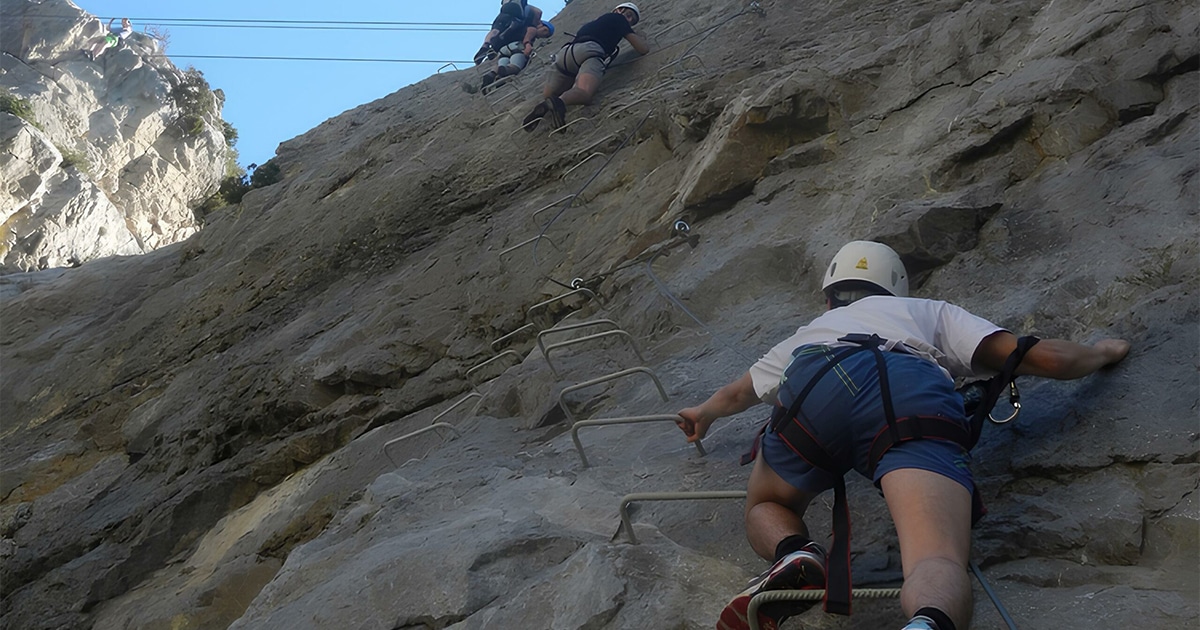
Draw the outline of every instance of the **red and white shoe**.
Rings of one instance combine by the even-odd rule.
[[[724,609],[716,626],[717,630],[749,630],[748,607],[752,598],[762,592],[776,590],[809,589],[824,589],[826,582],[826,552],[818,543],[810,542],[800,550],[784,556],[767,570],[752,580],[745,590],[734,597]],[[760,607],[757,611],[758,627],[762,630],[777,630],[779,623],[799,611],[807,608],[810,604],[797,605],[790,602],[775,602]]]

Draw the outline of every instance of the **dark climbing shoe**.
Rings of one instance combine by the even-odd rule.
[[[486,92],[488,87],[497,80],[497,74],[493,71],[489,71],[482,76],[481,83],[481,89]]]
[[[533,131],[544,116],[548,113],[549,108],[546,100],[538,103],[523,121],[523,127],[525,131],[529,132]]]
[[[485,43],[474,56],[473,59],[475,65],[480,65],[484,61],[489,58],[488,56],[491,51],[491,47]]]
[[[545,101],[550,115],[551,123],[553,129],[558,129],[563,127],[566,123],[565,117],[566,111],[565,103],[558,97],[552,96]]]

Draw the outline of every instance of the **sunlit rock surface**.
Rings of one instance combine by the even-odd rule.
[[[27,103],[31,114],[27,119],[0,111],[0,171],[4,185],[0,197],[0,271],[23,271],[75,265],[104,256],[139,254],[185,239],[200,228],[192,208],[214,192],[225,173],[229,150],[221,128],[219,96],[200,94],[212,104],[200,131],[183,130],[181,104],[175,96],[184,74],[159,52],[156,40],[138,32],[91,62],[79,50],[107,29],[99,21],[66,0],[13,0],[0,6],[0,90]]]

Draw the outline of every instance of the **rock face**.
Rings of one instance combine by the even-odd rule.
[[[4,55],[0,55],[0,91],[27,104],[28,115],[22,117],[0,110],[0,172],[4,186],[0,194],[0,270],[23,271],[73,265],[104,256],[139,254],[188,238],[200,227],[191,208],[215,191],[230,158],[223,131],[219,98],[208,91],[186,95],[186,75],[160,54],[153,39],[137,32],[92,62],[79,53],[90,39],[105,32],[105,26],[66,0],[15,0],[0,7],[0,32]],[[191,127],[183,122],[197,105],[204,110],[202,124]]]
[[[674,412],[739,376],[759,354],[819,312],[819,270],[846,239],[876,238],[894,245],[913,269],[915,295],[950,300],[1015,331],[1087,342],[1106,335],[1130,339],[1135,349],[1119,367],[1074,383],[1022,379],[1023,414],[1007,427],[988,427],[973,458],[991,512],[976,531],[974,555],[1021,628],[1188,627],[1197,619],[1197,328],[1198,14],[1183,2],[1004,1],[762,2],[760,13],[713,0],[661,1],[638,28],[655,35],[650,56],[621,55],[593,105],[572,109],[561,133],[516,130],[539,88],[539,65],[525,71],[518,99],[484,100],[474,69],[443,73],[327,122],[280,147],[281,183],[252,191],[184,242],[139,255],[0,279],[2,457],[0,515],[5,628],[711,628],[727,598],[764,567],[744,543],[740,501],[639,502],[630,507],[638,546],[619,530],[618,503],[628,492],[743,489],[748,471],[736,463],[765,413],[758,409],[716,426],[700,458],[668,422],[581,430],[589,468],[577,456],[565,419]],[[856,582],[896,583],[902,573],[885,505],[868,483],[851,480]],[[536,329],[609,318],[633,336],[644,363],[619,333],[552,350],[553,372],[534,343]],[[903,617],[895,601],[857,602],[850,624],[809,609],[791,627],[899,627]],[[600,0],[574,0],[555,23],[566,32],[610,9]],[[652,368],[669,402],[644,372],[575,390],[572,385],[642,364]],[[828,501],[818,500],[808,520],[814,533],[829,531]],[[975,627],[1002,627],[978,590]],[[680,216],[690,220],[693,249],[669,231]],[[436,421],[453,424],[387,444]],[[454,406],[479,381],[479,396]]]

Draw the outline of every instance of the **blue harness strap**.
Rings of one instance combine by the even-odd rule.
[[[999,374],[988,381],[983,399],[973,416],[969,428],[953,420],[938,416],[914,416],[896,418],[883,348],[889,342],[874,334],[855,334],[840,337],[838,341],[856,344],[837,350],[826,364],[818,368],[787,409],[777,403],[768,422],[760,433],[748,458],[743,455],[742,464],[754,459],[763,433],[769,427],[797,455],[814,467],[834,474],[833,539],[830,552],[824,608],[827,613],[851,615],[850,519],[844,476],[853,467],[851,462],[838,462],[798,419],[802,404],[823,377],[849,356],[861,352],[872,352],[878,373],[885,423],[872,442],[869,457],[869,477],[873,478],[879,462],[888,449],[902,442],[917,439],[941,439],[956,443],[969,451],[978,442],[983,422],[1006,386],[1016,377],[1012,374],[1026,353],[1039,339],[1032,337],[1021,338]],[[985,511],[977,488],[972,495],[972,523],[976,523]]]

